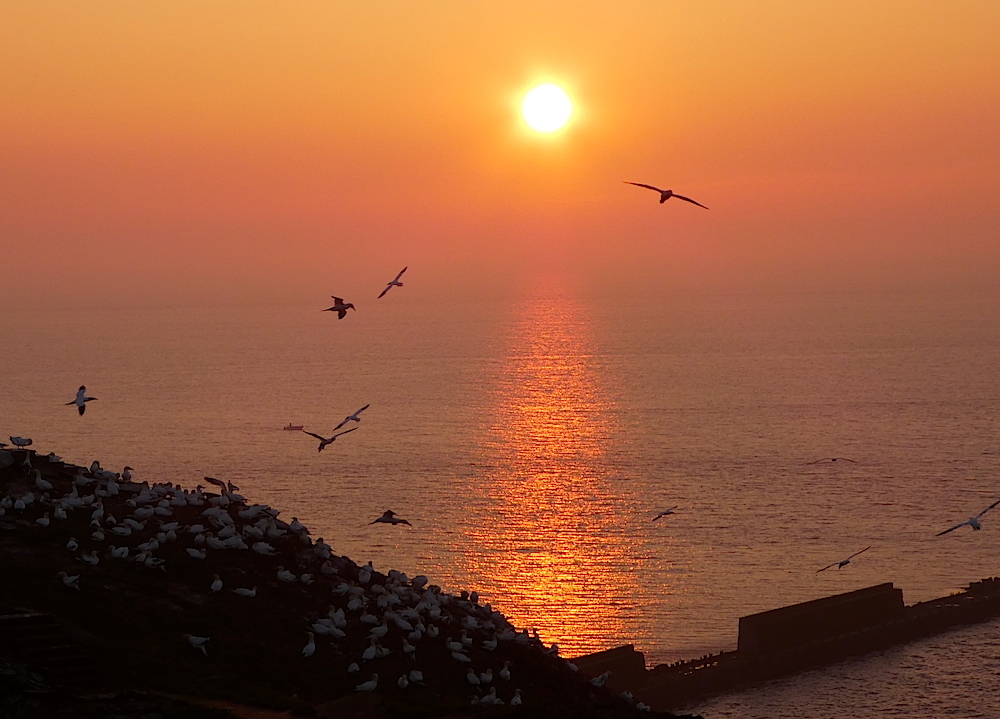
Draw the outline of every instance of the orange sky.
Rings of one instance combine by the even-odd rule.
[[[1000,3],[990,0],[805,3],[800,0],[605,2],[265,2],[203,0],[161,3],[32,0],[0,3],[0,243],[8,260],[0,303],[22,306],[87,302],[321,301],[336,288],[385,283],[404,264],[440,293],[471,286],[470,273],[488,273],[494,286],[557,266],[610,291],[626,287],[675,292],[880,288],[995,289],[1000,272],[1000,42]],[[540,80],[562,84],[578,107],[567,129],[546,137],[526,130],[516,113],[519,96]],[[690,195],[712,208],[709,212],[674,200],[660,207],[653,193],[621,184],[624,179],[652,183]]]

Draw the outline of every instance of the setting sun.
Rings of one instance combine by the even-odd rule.
[[[567,123],[573,112],[573,105],[567,94],[559,87],[553,84],[544,84],[536,87],[527,93],[522,104],[522,115],[529,126],[540,132],[552,132],[561,128]]]

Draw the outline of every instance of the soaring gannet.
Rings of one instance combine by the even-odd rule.
[[[406,520],[395,516],[395,513],[391,510],[386,510],[380,517],[370,523],[370,524],[381,523],[389,523],[393,525],[400,524],[405,524],[409,526],[413,526]]]
[[[377,686],[378,682],[378,674],[374,673],[369,681],[359,684],[355,688],[356,691],[370,692],[375,690]]]
[[[651,521],[656,521],[661,518],[668,515],[675,513],[677,506],[669,508],[658,513]]]
[[[320,440],[320,443],[318,447],[319,452],[323,451],[328,445],[333,443],[338,437],[358,429],[356,426],[354,428],[337,433],[328,438],[323,437],[317,434],[303,430],[304,433]]]
[[[339,424],[335,427],[333,431],[335,432],[345,425],[351,421],[360,422],[361,420],[360,414],[370,406],[370,404],[366,404],[366,405],[358,410],[354,413],[348,416]]]
[[[828,458],[822,458],[818,460],[811,462],[805,463],[809,465],[825,462],[847,461],[849,462],[856,463],[855,460],[843,457],[832,457]]]
[[[333,311],[338,313],[338,318],[343,319],[346,315],[348,309],[356,309],[352,303],[345,303],[342,298],[331,296],[335,301],[335,305],[322,311]]]
[[[630,184],[652,190],[660,193],[660,205],[672,197],[686,201],[704,208],[705,209],[710,209],[705,206],[692,199],[675,193],[671,190],[664,190],[650,185],[639,183],[624,181],[626,184]]]
[[[842,560],[834,562],[818,570],[817,573],[824,571],[835,566],[839,569],[850,563],[851,559],[868,550],[872,547],[870,546],[857,552]]]
[[[395,279],[390,282],[380,294],[377,298],[382,298],[392,287],[397,286],[402,287],[403,283],[399,281],[400,278],[405,272],[409,267],[404,267],[398,274]]]
[[[78,390],[75,398],[73,401],[66,403],[66,406],[72,405],[76,405],[80,416],[84,415],[86,408],[86,402],[96,400],[96,397],[90,397],[86,396],[86,387],[81,385]]]
[[[946,534],[966,525],[971,526],[973,530],[981,530],[981,526],[979,520],[982,516],[995,507],[1000,504],[1000,500],[998,500],[991,504],[978,514],[965,521],[936,534],[936,536],[940,536]]]

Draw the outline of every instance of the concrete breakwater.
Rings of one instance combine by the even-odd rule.
[[[675,708],[695,698],[724,693],[746,685],[777,678],[942,632],[951,628],[988,620],[1000,616],[1000,578],[989,578],[970,584],[966,591],[908,606],[903,605],[902,591],[887,583],[740,618],[738,649],[686,661],[646,668],[644,655],[631,644],[573,659],[583,672],[596,676],[610,670],[609,686],[618,691],[629,691],[637,698],[659,710]]]

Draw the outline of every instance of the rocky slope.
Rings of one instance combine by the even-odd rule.
[[[626,699],[592,683],[569,662],[472,595],[452,596],[422,578],[391,571],[384,574],[335,554],[300,525],[281,521],[277,510],[246,501],[234,486],[219,482],[191,490],[168,484],[136,484],[93,465],[89,470],[26,450],[0,450],[0,613],[10,616],[37,613],[52,615],[71,643],[85,654],[59,672],[53,658],[32,658],[30,637],[0,645],[9,666],[28,665],[67,697],[131,691],[234,699],[243,703],[321,716],[466,716],[484,714],[583,717],[646,716]]]

